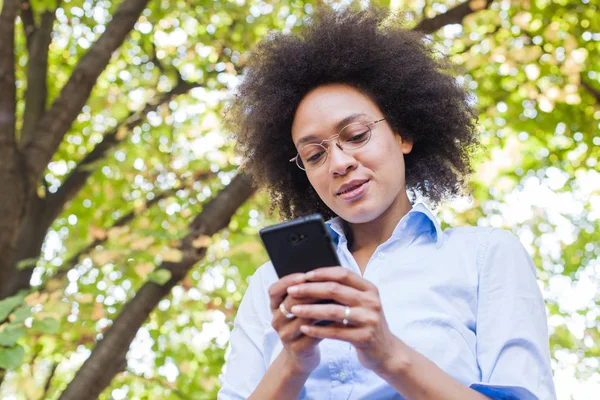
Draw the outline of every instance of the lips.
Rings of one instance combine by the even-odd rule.
[[[358,187],[369,181],[368,179],[363,179],[361,180],[353,180],[341,186],[336,193],[336,195],[340,195],[344,193],[349,192]]]

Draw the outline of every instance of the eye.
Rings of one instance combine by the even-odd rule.
[[[369,131],[367,131],[354,135],[346,140],[346,141],[351,142],[360,142],[366,139],[368,132]]]
[[[307,163],[314,163],[318,161],[322,156],[324,152],[322,151],[313,155],[308,158],[307,159]]]

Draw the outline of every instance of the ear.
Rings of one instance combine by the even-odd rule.
[[[395,138],[398,145],[400,149],[403,154],[409,154],[412,150],[413,146],[412,142],[403,139],[399,134],[395,134]]]

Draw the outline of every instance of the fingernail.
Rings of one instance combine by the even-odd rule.
[[[289,286],[287,290],[289,294],[293,294],[298,292],[298,287],[296,286]]]
[[[306,278],[310,279],[315,277],[315,272],[313,271],[308,271],[310,272],[306,273]]]
[[[300,305],[296,305],[292,306],[290,311],[293,313],[299,312],[303,311],[304,307]]]

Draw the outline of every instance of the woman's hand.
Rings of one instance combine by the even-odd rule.
[[[390,331],[383,313],[378,290],[375,285],[355,273],[341,267],[323,267],[304,274],[309,282],[300,283],[286,288],[292,299],[310,298],[315,299],[331,299],[341,304],[298,304],[288,309],[298,317],[298,322],[309,320],[332,320],[338,322],[327,326],[314,326],[308,323],[302,323],[300,329],[306,336],[319,339],[328,338],[341,340],[349,342],[355,346],[359,359],[363,366],[381,375],[385,374],[392,361],[396,349],[401,348],[403,343]],[[347,325],[341,324],[347,316]],[[347,315],[347,305],[350,309]]]
[[[294,305],[310,303],[315,302],[315,299],[288,296],[287,290],[290,286],[301,283],[306,281],[305,274],[297,273],[288,275],[280,279],[269,288],[270,304],[273,314],[272,325],[279,335],[283,345],[286,363],[291,367],[294,373],[307,375],[318,366],[320,359],[320,355],[318,344],[322,339],[304,335],[300,330],[300,326],[314,323],[310,318],[287,318],[283,313],[280,307],[282,303],[286,310],[290,311]]]

